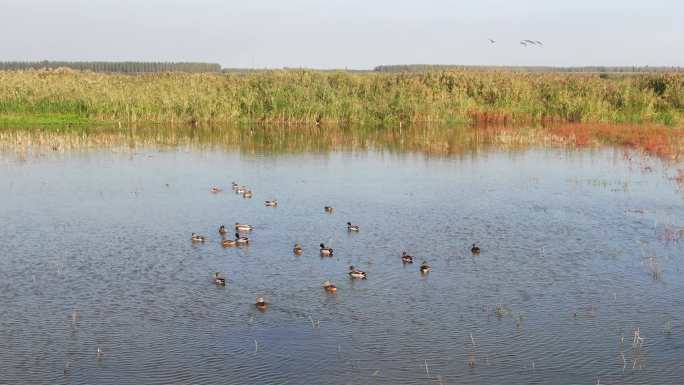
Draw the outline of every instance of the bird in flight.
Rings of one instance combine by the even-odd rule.
[[[494,44],[496,41],[490,38],[489,39],[490,43]]]
[[[527,47],[528,43],[525,41],[520,41],[520,44],[524,46],[525,47]]]
[[[538,45],[543,46],[544,44],[540,41],[536,40],[538,41],[535,41]]]

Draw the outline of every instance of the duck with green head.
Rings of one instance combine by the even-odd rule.
[[[236,222],[235,225],[235,229],[239,231],[248,232],[253,230],[254,228],[252,225],[241,223]]]
[[[236,232],[235,235],[235,240],[238,245],[245,245],[249,243],[249,238],[242,236],[240,236],[240,234]]]
[[[401,258],[403,263],[408,264],[414,263],[413,262],[413,256],[406,254],[408,253],[404,251],[403,253],[402,251],[402,256]]]
[[[320,255],[323,257],[328,257],[333,255],[333,249],[329,247],[326,247],[322,242],[320,245]]]
[[[226,280],[225,278],[221,276],[219,272],[215,272],[213,276],[213,279],[214,283],[218,286],[225,286],[226,282]]]
[[[367,278],[367,274],[366,273],[358,269],[353,265],[349,267],[349,273],[348,273],[351,278],[361,279],[365,279]]]

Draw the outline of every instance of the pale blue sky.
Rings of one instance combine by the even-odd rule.
[[[213,61],[228,67],[262,67],[371,68],[376,65],[417,63],[507,65],[641,65],[684,66],[684,0],[578,0],[561,2],[549,0],[481,0],[477,1],[417,0],[157,0],[0,0],[0,60],[134,60],[157,61]],[[518,42],[523,39],[542,40],[544,48],[523,48]],[[493,45],[488,42],[490,37],[498,41]]]

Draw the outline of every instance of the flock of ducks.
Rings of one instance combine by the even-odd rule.
[[[225,239],[225,235],[229,233],[228,228],[224,225],[220,225],[218,232],[224,239],[220,240],[223,247],[243,246],[249,244],[249,237],[239,234],[254,231],[254,226],[244,223],[240,223],[236,222],[234,226],[234,239]],[[232,190],[237,194],[249,199],[253,195],[252,191],[245,186],[240,186],[236,182],[232,182]],[[367,279],[367,273],[358,269],[353,265],[349,267],[348,275],[351,279]],[[334,250],[321,242],[319,251],[320,257],[333,257]],[[222,287],[226,286],[226,278],[222,276],[218,271],[213,274],[213,281],[215,285]],[[329,293],[337,293],[337,288],[330,280],[326,280],[323,284],[323,289]],[[269,304],[262,297],[256,297],[255,306],[260,310],[265,310]],[[415,258],[404,251],[401,256],[401,259],[404,264],[412,264]],[[196,233],[191,233],[191,241],[194,243],[200,243],[205,242],[206,238]],[[419,268],[420,274],[427,274],[432,270],[427,262],[423,261]],[[349,232],[360,232],[360,226],[347,222],[346,227]],[[301,244],[297,242],[293,248],[293,253],[298,256],[302,254],[303,248]],[[277,207],[278,203],[276,199],[264,201],[265,207]],[[471,247],[471,253],[475,255],[480,254],[480,247],[474,242]],[[210,193],[218,193],[224,190],[217,186],[211,186]],[[330,206],[324,206],[324,212],[331,214],[335,209]]]
[[[245,186],[241,186],[234,182],[232,182],[232,190],[237,194],[242,195],[243,198],[250,199],[253,197],[253,193],[250,189]],[[272,199],[274,200],[269,200],[265,201],[265,206],[270,207],[277,207],[278,203],[276,199]],[[217,186],[211,186],[210,192],[215,194],[219,193],[224,190]]]

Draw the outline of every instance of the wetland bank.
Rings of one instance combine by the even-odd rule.
[[[323,74],[300,71],[237,75],[203,74],[107,75],[58,70],[0,73],[0,180],[0,219],[6,226],[0,245],[0,372],[8,383],[191,384],[247,383],[416,384],[582,383],[587,384],[678,384],[684,376],[682,334],[683,204],[681,74],[637,75],[605,79],[597,75],[435,73],[431,74]],[[238,222],[254,225],[248,247],[223,248],[216,228]],[[246,199],[227,188],[233,180],[251,187],[254,198]],[[367,280],[353,280],[346,275],[350,264],[368,273]],[[334,247],[334,257],[320,258],[318,244]],[[212,283],[214,271],[226,276],[225,288]],[[269,309],[256,309],[254,297],[266,297]],[[402,264],[403,250],[414,256],[417,264]],[[206,236],[206,242],[190,243],[193,231]],[[621,103],[603,100],[610,91],[620,95]],[[327,293],[320,285],[330,279],[337,292]],[[432,267],[428,275],[418,272],[422,260]],[[359,232],[347,232],[346,222],[360,225]],[[482,247],[477,256],[469,251],[475,241]],[[264,207],[264,201],[276,198],[278,207]],[[303,245],[300,255],[292,253],[294,243]],[[666,88],[648,88],[662,79]],[[549,100],[540,105],[544,88]]]
[[[224,74],[208,73],[190,74],[165,72],[139,75],[84,72],[62,69],[46,70],[0,71],[0,122],[10,125],[53,124],[57,125],[106,123],[113,124],[149,123],[207,125],[246,122],[252,123],[372,125],[393,126],[421,123],[475,123],[522,124],[558,122],[587,123],[623,123],[681,125],[684,118],[684,72],[622,74],[608,73],[579,73],[447,70],[440,71],[384,73],[353,73],[344,71],[276,70]]]

